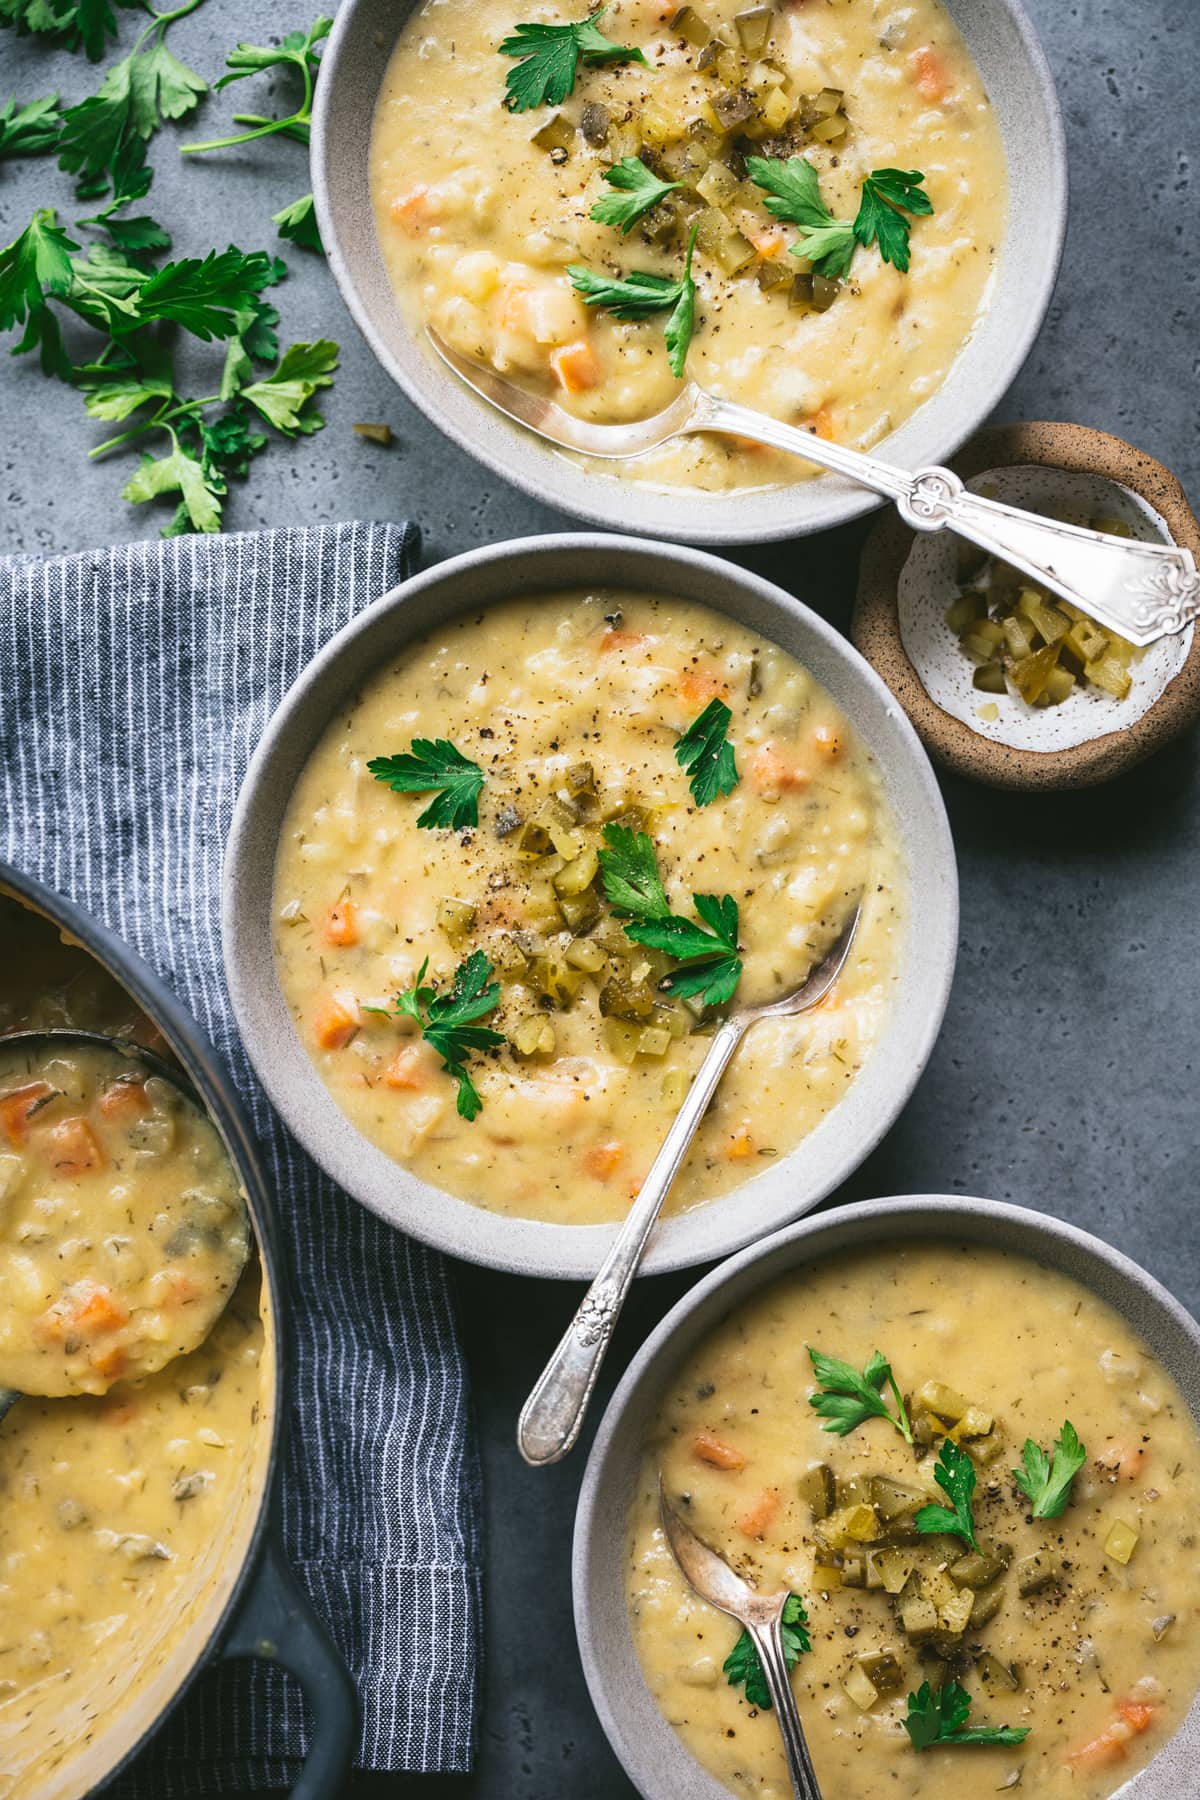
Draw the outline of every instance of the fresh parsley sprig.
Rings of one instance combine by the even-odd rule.
[[[500,984],[491,980],[493,968],[483,951],[476,950],[456,968],[449,990],[442,991],[424,982],[429,960],[425,958],[413,987],[397,994],[393,1009],[417,1022],[424,1037],[443,1059],[443,1066],[458,1083],[457,1111],[465,1120],[475,1120],[483,1104],[466,1066],[468,1052],[495,1048],[506,1041],[501,1033],[474,1022],[494,1012],[500,1000]],[[387,1009],[365,1008],[372,1012],[386,1013]]]
[[[744,1685],[745,1697],[748,1704],[762,1711],[771,1711],[772,1701],[759,1654],[748,1631],[743,1629],[722,1666],[731,1686]],[[791,1671],[801,1655],[811,1651],[811,1640],[807,1630],[808,1616],[800,1597],[792,1592],[785,1601],[781,1622],[781,1638],[786,1667]]]
[[[698,226],[693,226],[687,246],[683,274],[678,280],[639,270],[626,277],[610,277],[597,275],[582,265],[567,265],[567,274],[586,306],[602,306],[623,322],[641,322],[656,312],[671,308],[664,330],[669,365],[676,378],[682,379],[687,356],[694,330],[696,289],[692,273],[693,256]]]
[[[821,195],[818,172],[806,158],[772,159],[748,156],[746,163],[748,176],[767,196],[763,204],[776,218],[800,226],[800,235],[790,252],[811,262],[814,271],[830,279],[842,279],[848,272],[856,245],[868,247],[877,241],[881,257],[902,272],[907,272],[910,260],[908,215],[930,215],[934,207],[923,187],[923,173],[889,168],[875,170],[863,180],[858,211],[853,220],[839,220],[830,212]]]
[[[876,1348],[861,1375],[851,1364],[822,1354],[808,1345],[808,1352],[820,1390],[809,1397],[809,1404],[826,1421],[823,1430],[844,1437],[873,1416],[888,1420],[910,1446],[913,1442],[911,1426],[904,1400],[889,1363]],[[885,1385],[890,1388],[896,1402],[896,1413],[890,1410],[882,1392]]]
[[[300,103],[291,113],[278,118],[246,113],[234,115],[233,122],[246,129],[230,135],[182,146],[183,154],[198,154],[248,143],[272,134],[282,134],[307,146],[310,140],[313,93],[320,66],[319,49],[332,27],[333,19],[321,14],[307,30],[289,32],[277,46],[262,46],[241,42],[226,57],[227,72],[214,84],[217,91],[253,75],[281,70],[299,77],[302,87]],[[280,236],[319,253],[323,248],[310,191],[272,216]]]
[[[989,1727],[968,1728],[966,1723],[972,1705],[970,1697],[962,1685],[952,1679],[933,1693],[929,1681],[924,1682],[916,1693],[908,1695],[908,1714],[903,1723],[913,1747],[919,1751],[938,1745],[1019,1745],[1029,1734],[1029,1728]]]
[[[70,51],[84,50],[90,61],[99,61],[104,54],[108,36],[117,34],[117,23],[108,0],[0,0],[0,24],[14,27],[18,35],[32,33],[45,38]],[[141,0],[116,0],[116,4],[126,7],[141,5]]]
[[[689,773],[689,783],[695,803],[702,807],[731,792],[739,780],[734,749],[727,739],[728,728],[732,721],[731,709],[718,698],[713,698],[680,736],[675,745],[675,757],[680,766]]]
[[[934,1473],[935,1480],[951,1502],[949,1507],[938,1504],[926,1504],[914,1514],[914,1525],[923,1534],[949,1534],[959,1536],[973,1551],[978,1549],[971,1501],[976,1487],[976,1472],[971,1457],[948,1437],[942,1445]]]
[[[737,903],[729,896],[694,895],[694,904],[701,923],[672,914],[659,874],[651,839],[612,822],[604,827],[605,848],[598,852],[606,898],[617,910],[634,916],[624,927],[628,937],[645,947],[659,949],[684,966],[665,976],[663,990],[680,998],[697,997],[705,1007],[725,1004],[734,994],[743,969],[738,947],[739,917]]]
[[[638,156],[627,156],[606,170],[603,179],[618,192],[605,195],[591,206],[590,216],[594,221],[620,229],[623,235],[628,233],[639,220],[670,193],[683,185],[679,182],[662,180],[653,173]]]
[[[57,94],[51,94],[18,108],[14,95],[0,106],[0,160],[43,154],[58,148],[62,125],[62,117]]]
[[[1016,1482],[1031,1504],[1032,1515],[1036,1520],[1060,1517],[1070,1500],[1074,1479],[1087,1461],[1086,1450],[1071,1422],[1066,1420],[1055,1443],[1051,1457],[1031,1439],[1026,1440],[1023,1453],[1023,1467],[1012,1471]]]
[[[371,759],[366,766],[372,775],[397,793],[436,793],[436,797],[416,820],[418,827],[459,829],[478,826],[478,798],[485,781],[484,770],[464,756],[450,740],[415,738],[410,752]]]
[[[602,6],[595,8],[584,20],[558,25],[529,22],[518,23],[513,34],[498,45],[499,54],[520,60],[507,73],[505,84],[505,104],[512,112],[523,112],[544,104],[559,106],[573,90],[580,60],[593,66],[622,61],[648,62],[641,49],[614,43],[603,36],[596,23],[606,9]]]

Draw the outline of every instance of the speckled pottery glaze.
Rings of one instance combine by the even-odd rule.
[[[636,1355],[602,1419],[587,1465],[576,1516],[573,1561],[575,1623],[585,1675],[599,1719],[619,1760],[644,1800],[729,1800],[729,1790],[697,1764],[659,1710],[641,1672],[626,1605],[627,1523],[645,1436],[674,1372],[710,1331],[769,1284],[826,1256],[878,1246],[889,1239],[946,1238],[1022,1254],[1079,1281],[1122,1314],[1161,1360],[1200,1423],[1200,1326],[1154,1278],[1106,1243],[1061,1221],[1025,1209],[982,1199],[933,1195],[883,1199],[842,1208],[801,1223],[727,1261],[697,1284],[669,1313]],[[1117,1800],[1180,1800],[1196,1791],[1195,1768],[1200,1752],[1200,1695],[1179,1730],[1145,1769],[1120,1788]]]
[[[951,533],[914,534],[895,516],[878,524],[864,549],[852,634],[855,643],[888,683],[934,757],[959,773],[1001,788],[1057,790],[1108,780],[1149,754],[1200,717],[1200,646],[1193,626],[1142,651],[1132,665],[1133,687],[1124,701],[1080,688],[1058,707],[1034,709],[1012,692],[1000,697],[982,693],[972,687],[973,666],[944,622],[945,609],[958,591],[955,576],[956,541]],[[978,434],[951,464],[971,487],[1032,510],[1047,510],[1081,524],[1096,516],[1121,518],[1140,539],[1177,542],[1200,555],[1200,528],[1175,477],[1160,464],[1117,437],[1076,425],[1042,423],[992,427]]]
[[[416,0],[343,0],[324,55],[315,99],[311,159],[317,214],[329,261],[347,307],[385,369],[428,418],[469,454],[520,489],[585,520],[678,542],[722,544],[788,539],[843,523],[880,505],[877,495],[832,474],[784,487],[714,496],[686,489],[663,490],[587,471],[485,405],[444,367],[401,317],[379,249],[368,189],[368,159],[374,108],[390,52]],[[1067,177],[1063,129],[1053,79],[1021,0],[942,0],[976,62],[999,122],[1008,164],[1010,212],[986,311],[941,387],[901,428],[874,448],[878,454],[908,469],[943,461],[996,406],[1022,366],[1049,305],[1061,255],[1067,216]]]
[[[713,1260],[770,1233],[818,1203],[855,1170],[896,1118],[927,1061],[946,1006],[957,947],[957,880],[953,847],[936,779],[913,730],[879,678],[831,626],[786,592],[711,555],[612,536],[570,534],[493,545],[441,564],[386,595],[345,627],[312,662],[277,710],[247,771],[227,847],[222,902],[223,949],[230,990],[246,1048],[275,1106],[306,1149],[352,1196],[400,1229],[468,1260],[528,1275],[590,1279],[611,1247],[616,1225],[571,1226],[502,1216],[458,1199],[419,1179],[359,1134],[329,1093],[300,1040],[276,975],[273,939],[273,887],[277,845],[294,783],[337,707],[401,648],[448,618],[495,601],[590,586],[684,596],[760,631],[807,667],[849,718],[875,761],[885,801],[897,825],[907,887],[908,922],[888,1024],[878,1044],[846,1094],[794,1151],[724,1197],[659,1223],[642,1268],[652,1274]]]

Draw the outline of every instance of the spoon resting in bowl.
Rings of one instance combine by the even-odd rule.
[[[823,1800],[811,1760],[785,1660],[781,1632],[784,1608],[790,1596],[788,1590],[765,1595],[749,1585],[689,1527],[668,1500],[659,1476],[659,1508],[662,1525],[670,1550],[684,1578],[701,1599],[740,1623],[749,1634],[757,1652],[783,1741],[789,1773],[796,1800]]]
[[[859,921],[860,907],[857,903],[831,949],[797,989],[777,1000],[733,1011],[717,1028],[693,1082],[607,1257],[525,1404],[518,1423],[518,1448],[526,1461],[535,1467],[560,1461],[576,1442],[609,1342],[661,1208],[723,1074],[747,1030],[761,1019],[795,1016],[817,1005],[833,987],[846,961]]]
[[[1200,575],[1190,550],[1177,545],[1126,539],[1041,516],[970,491],[953,471],[937,464],[912,472],[719,397],[686,380],[670,405],[648,419],[620,425],[595,424],[579,419],[544,396],[530,393],[491,369],[454,351],[430,326],[425,329],[435,352],[463,381],[493,407],[546,440],[583,455],[612,460],[631,460],[677,437],[705,431],[729,433],[788,452],[840,474],[892,500],[909,527],[926,533],[948,528],[1041,582],[1104,626],[1141,647],[1182,631],[1200,615]]]

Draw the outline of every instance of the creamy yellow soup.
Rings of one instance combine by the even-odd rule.
[[[871,759],[829,696],[794,659],[747,629],[692,603],[597,591],[503,604],[454,620],[389,661],[336,714],[296,784],[280,839],[275,880],[277,975],[308,1053],[339,1105],[368,1139],[426,1179],[468,1200],[511,1215],[585,1224],[620,1217],[637,1191],[707,1046],[713,1013],[671,998],[660,986],[672,963],[630,941],[596,867],[607,821],[650,836],[671,909],[690,917],[696,894],[736,899],[744,970],[736,999],[765,1000],[796,987],[838,934],[857,898],[864,910],[850,959],[829,1001],[808,1016],[757,1024],[729,1069],[668,1202],[675,1211],[697,1205],[747,1179],[792,1148],[837,1104],[883,1031],[896,978],[905,912],[899,846]],[[482,951],[500,985],[499,1006],[486,1022],[506,1043],[467,1059],[482,1106],[473,1120],[457,1112],[456,1081],[394,1000],[421,976],[444,994],[463,958]],[[370,774],[368,763],[442,737],[485,772],[476,829],[420,828],[429,795],[397,794]],[[739,779],[731,791],[700,807],[674,751],[681,732],[716,698],[725,701]]]
[[[248,1222],[236,1175],[210,1118],[173,1083],[119,1052],[76,1042],[7,1045],[0,1041],[0,1385],[27,1394],[103,1393],[115,1381],[150,1374],[201,1343],[230,1296],[249,1254]]]
[[[191,1352],[150,1374],[146,1364],[187,1344],[177,1331],[159,1336],[156,1305],[139,1308],[104,1341],[127,1354],[140,1379],[119,1379],[107,1394],[18,1400],[0,1425],[0,1791],[11,1800],[78,1800],[147,1727],[197,1655],[255,1521],[269,1447],[272,1356],[260,1308],[260,1269],[252,1257],[232,1298],[209,1289],[207,1333],[188,1324]],[[134,1301],[163,1272],[211,1275],[203,1238],[213,1219],[195,1214],[196,1194],[222,1203],[220,1271],[234,1279],[247,1248],[232,1249],[243,1205],[211,1125],[151,1090],[145,1108],[124,1094],[115,1117],[98,1109],[115,1082],[111,1055],[73,1052],[23,1074],[52,1081],[55,1100],[29,1117],[22,1102],[1,1113],[0,1162],[10,1180],[0,1217],[0,1265],[5,1273],[0,1321],[6,1344],[0,1379],[19,1387],[25,1376],[29,1306],[15,1297],[12,1262],[25,1258],[30,1292],[61,1254],[76,1286],[78,1268],[95,1267],[83,1248],[87,1212],[112,1209],[115,1162],[148,1146],[122,1142],[137,1125],[172,1120],[177,1176],[191,1151],[191,1203],[167,1180],[151,1161],[122,1170],[139,1218],[104,1235],[131,1239],[117,1257],[97,1238],[105,1289]],[[8,952],[0,993],[0,1092],[13,1093],[12,1061],[25,1055],[2,1034],[47,1025],[85,1028],[162,1045],[129,996],[80,947],[63,942],[49,923],[0,895],[0,927]],[[41,1165],[36,1136],[66,1118],[84,1118],[108,1164],[64,1184]],[[83,1333],[62,1366],[73,1388],[95,1379]],[[134,1250],[145,1260],[142,1276],[113,1273]],[[166,1246],[174,1230],[195,1227],[202,1242],[177,1240],[174,1256]],[[154,1226],[175,1208],[178,1212],[161,1245]],[[14,1147],[6,1127],[28,1124],[25,1141]]]
[[[579,6],[499,0],[424,0],[404,26],[384,79],[374,124],[370,179],[379,243],[400,304],[415,327],[430,323],[452,346],[597,423],[644,418],[670,402],[680,385],[668,362],[663,310],[633,323],[582,302],[567,269],[621,278],[640,272],[680,279],[690,228],[697,226],[695,327],[686,372],[714,392],[863,450],[900,425],[940,386],[985,306],[1004,229],[1007,173],[992,107],[960,34],[937,0],[782,0],[747,37],[739,0],[704,0],[672,29],[678,9],[667,0],[613,0],[598,22],[608,40],[641,50],[647,62],[579,63],[574,89],[561,104],[512,113],[503,102],[513,60],[497,52],[521,20],[556,26],[583,17]],[[880,167],[922,172],[933,213],[912,219],[907,273],[883,260],[877,247],[856,249],[845,280],[811,282],[811,263],[790,253],[798,228],[773,218],[746,169],[746,156],[805,157],[819,174],[821,200],[836,219],[855,219],[864,178]],[[620,470],[632,479],[715,491],[788,482],[816,472],[810,464],[755,446],[710,436],[679,440]],[[632,156],[678,187],[626,233],[589,215],[613,190],[604,172]]]
[[[650,1690],[692,1754],[734,1795],[780,1800],[791,1793],[774,1718],[751,1707],[722,1670],[738,1629],[690,1593],[671,1558],[657,1515],[658,1478],[695,1531],[763,1590],[791,1589],[805,1604],[812,1649],[797,1660],[792,1682],[825,1800],[947,1800],[1011,1789],[1033,1800],[1105,1800],[1151,1758],[1182,1721],[1196,1691],[1200,1599],[1193,1498],[1200,1471],[1200,1440],[1185,1401],[1153,1354],[1116,1312],[1068,1277],[1021,1257],[973,1246],[898,1243],[822,1262],[773,1286],[712,1334],[672,1380],[649,1437],[630,1522],[628,1596],[636,1645]],[[828,1433],[808,1400],[817,1390],[807,1346],[863,1369],[876,1349],[891,1363],[917,1441],[912,1449],[889,1423],[874,1416],[844,1437]],[[970,1694],[969,1726],[1028,1729],[1021,1744],[913,1747],[901,1721],[924,1682],[935,1695],[955,1680]],[[1060,1516],[1039,1518],[1013,1476],[1028,1438],[1050,1453],[1069,1420],[1087,1453]],[[948,1435],[970,1459],[977,1481],[971,1502],[980,1556],[955,1536],[917,1531],[912,1503],[948,1503],[933,1473]]]

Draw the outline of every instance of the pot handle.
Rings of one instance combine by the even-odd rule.
[[[311,1743],[305,1766],[291,1790],[291,1800],[332,1800],[350,1763],[358,1724],[358,1698],[340,1654],[323,1624],[318,1620],[274,1536],[267,1535],[258,1564],[221,1653],[224,1659],[249,1658],[277,1663],[298,1678],[312,1715]]]

